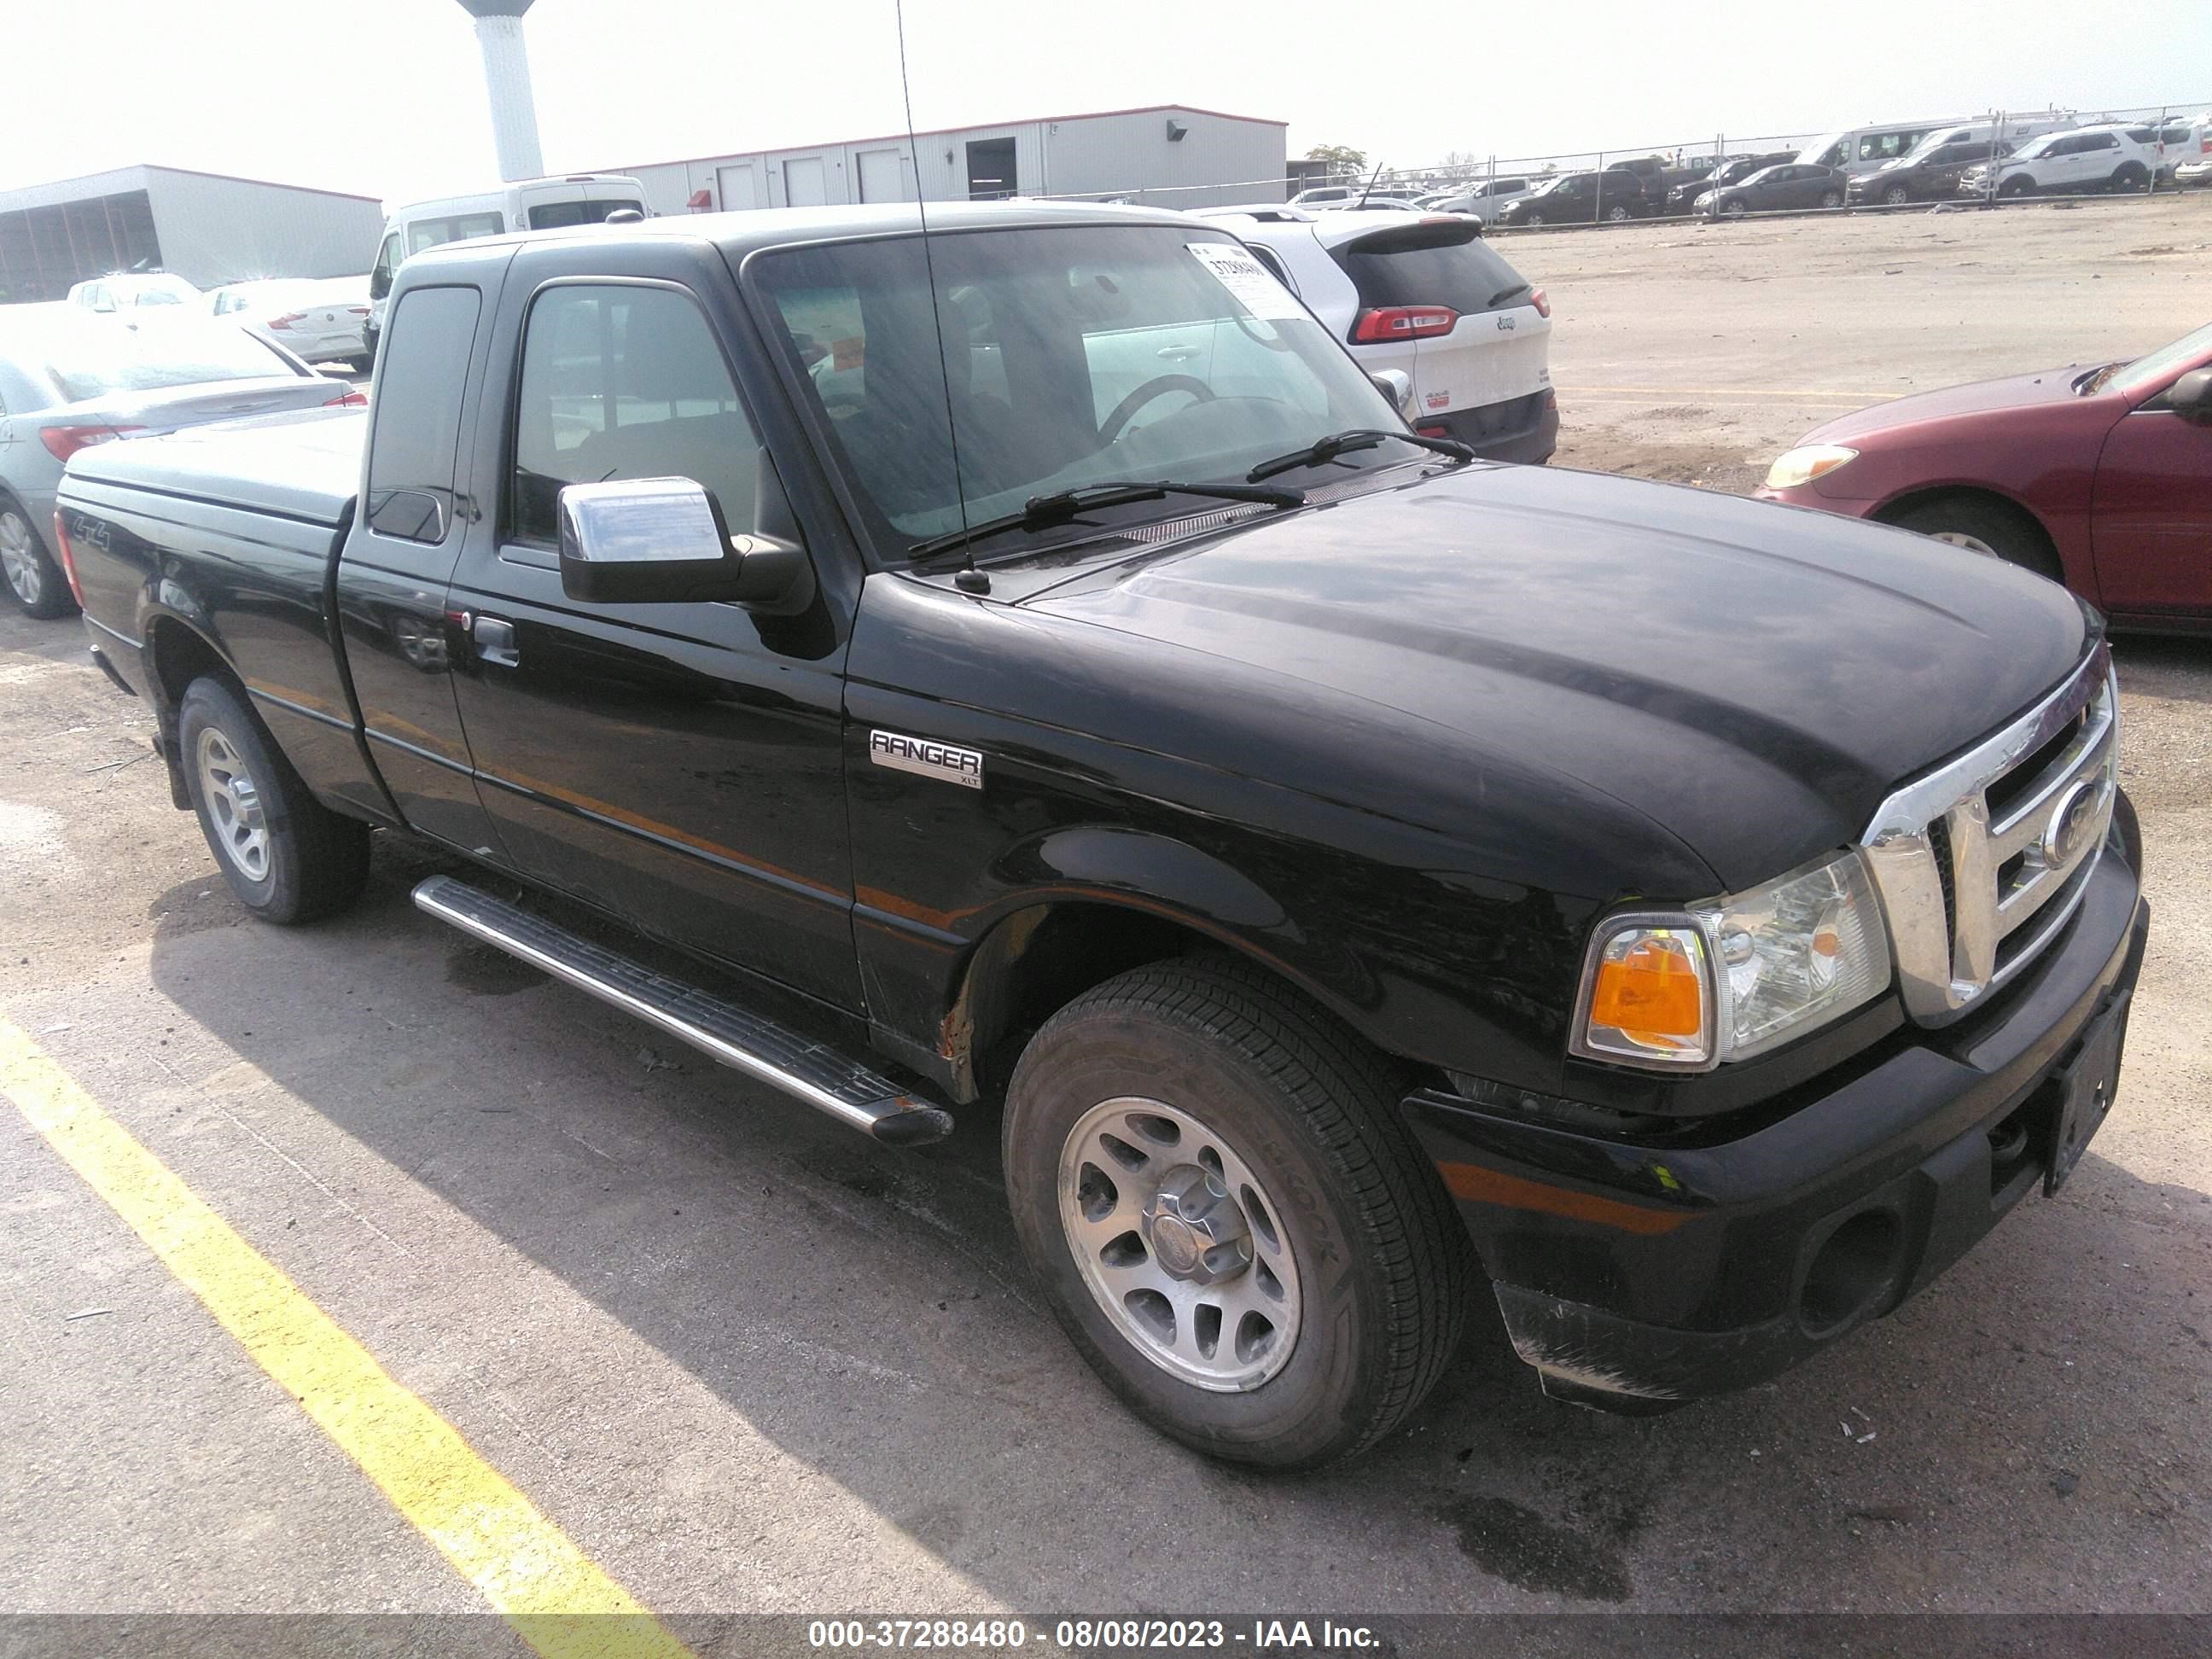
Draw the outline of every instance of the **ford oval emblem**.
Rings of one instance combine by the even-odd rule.
[[[2103,779],[2084,779],[2067,792],[2053,809],[2042,840],[2040,850],[2045,867],[2062,867],[2082,850],[2087,839],[2094,830],[2106,789]]]

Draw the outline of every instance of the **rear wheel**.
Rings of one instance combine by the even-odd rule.
[[[1092,989],[1053,1016],[1024,1052],[1008,1093],[1004,1136],[1009,1200],[1026,1254],[1072,1343],[1130,1408],[1161,1431],[1210,1455],[1279,1468],[1312,1468],[1359,1451],[1398,1425],[1426,1395],[1457,1345],[1472,1280],[1472,1253],[1447,1198],[1397,1113],[1399,1090],[1382,1060],[1321,1012],[1248,963],[1204,957],[1139,968]]]
[[[1923,503],[1888,520],[1897,526],[2020,567],[2063,584],[2063,568],[2047,536],[2032,517],[2007,503],[1983,496],[1954,495]]]
[[[2111,177],[2110,188],[2116,191],[2139,191],[2149,185],[2151,176],[2148,170],[2140,163],[2130,161],[2122,164]]]
[[[369,860],[369,826],[331,811],[313,798],[233,684],[204,676],[189,686],[179,707],[178,738],[190,796],[207,842],[239,902],[262,919],[285,925],[310,921],[340,911],[356,901],[366,881]]]
[[[0,498],[0,572],[13,599],[33,618],[50,619],[67,615],[76,608],[64,574],[49,553],[27,514],[12,499]]]

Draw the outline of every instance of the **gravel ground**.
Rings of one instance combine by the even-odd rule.
[[[658,1610],[1478,1610],[2212,1611],[2212,1460],[2203,1434],[2212,1367],[2212,1158],[2204,1131],[2212,1011],[2190,974],[2212,914],[2212,669],[2200,644],[2124,643],[2125,778],[2142,812],[2155,921],[2118,1108],[2059,1200],[2033,1199],[1921,1297],[1776,1382],[1654,1420],[1608,1419],[1545,1402],[1487,1318],[1413,1427],[1351,1471],[1285,1481],[1208,1466],[1136,1428],[1071,1356],[1029,1285],[998,1200],[994,1123],[917,1155],[884,1151],[655,1040],[612,1012],[472,947],[407,905],[423,854],[384,844],[368,902],[334,924],[285,933],[244,920],[145,750],[146,719],[86,665],[79,629],[0,617],[0,1014],[31,1033],[115,1115],[647,1605]],[[1863,395],[2147,348],[2203,319],[2212,197],[2008,214],[1525,237],[1510,255],[1554,295],[1568,462],[1735,488],[1813,420]],[[11,1109],[0,1108],[0,1602],[14,1610],[448,1609],[472,1595]]]

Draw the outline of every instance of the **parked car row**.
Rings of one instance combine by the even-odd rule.
[[[1671,163],[1661,155],[1621,158],[1600,169],[1502,175],[1391,201],[1427,210],[1467,214],[1491,223],[1527,228],[1624,221],[1659,216],[1832,210],[1859,205],[1897,206],[1993,193],[2009,199],[2033,192],[2141,190],[2160,179],[2189,185],[2212,181],[2212,112],[2151,125],[2089,119],[2057,111],[2002,120],[1961,118],[1875,125],[1826,134],[1798,149]],[[1334,185],[1301,191],[1293,204],[1323,209],[1355,204],[1363,198],[1359,187]]]

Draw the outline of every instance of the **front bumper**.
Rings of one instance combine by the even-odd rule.
[[[1418,431],[1449,437],[1469,446],[1484,459],[1540,465],[1548,460],[1557,448],[1559,418],[1555,391],[1547,386],[1536,392],[1479,407],[1419,415],[1413,422]]]
[[[1487,1268],[1510,1337],[1551,1395],[1618,1412],[1654,1413],[1774,1376],[1859,1324],[1888,1312],[1959,1258],[2051,1170],[2062,1135],[2093,1133],[2118,1084],[2118,1050],[2149,927],[2135,869],[2140,857],[2131,811],[2124,808],[2076,915],[2033,969],[1981,1014],[1939,1030],[1905,1027],[1803,1093],[1740,1122],[1636,1141],[1577,1132],[1433,1091],[1410,1097],[1406,1105]],[[2106,1069],[2090,1114],[2066,1108],[2090,1085],[2074,1086],[2090,1060]]]

